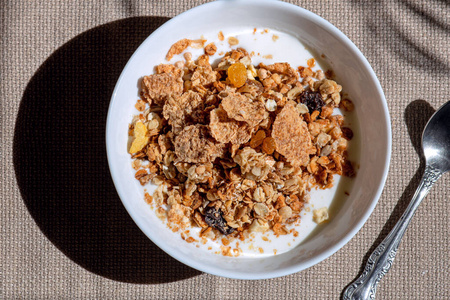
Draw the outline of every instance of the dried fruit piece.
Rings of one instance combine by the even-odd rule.
[[[350,128],[346,127],[341,127],[342,134],[345,139],[350,140],[352,139],[354,134],[353,135],[353,131]]]
[[[227,235],[233,232],[234,232],[234,228],[230,227],[227,223],[223,217],[223,214],[221,210],[217,210],[213,207],[207,207],[204,212],[205,216],[205,221],[209,226],[219,230],[221,233]]]
[[[135,124],[133,133],[135,138],[132,143],[132,144],[129,150],[129,153],[133,154],[141,150],[147,145],[149,141],[149,137],[146,136],[147,132],[147,127],[140,121],[139,121]]]
[[[315,59],[313,58],[311,58],[307,60],[307,63],[308,67],[313,68],[315,65]]]
[[[228,68],[227,72],[228,78],[233,85],[238,88],[244,85],[247,79],[247,71],[245,65],[239,62],[233,64]]]
[[[300,94],[300,102],[304,104],[308,107],[309,111],[310,114],[314,111],[318,111],[320,112],[322,108],[325,104],[320,93],[316,92],[305,91]]]
[[[259,130],[251,139],[250,142],[250,146],[251,148],[255,148],[262,144],[264,139],[266,136],[265,132],[263,130]]]
[[[270,155],[275,151],[276,147],[275,140],[271,137],[267,137],[263,140],[262,149],[266,154],[270,154]]]
[[[217,46],[213,43],[211,43],[207,45],[204,50],[206,54],[211,56],[215,54],[217,50]]]

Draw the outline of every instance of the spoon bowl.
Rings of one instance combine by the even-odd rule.
[[[422,137],[422,146],[426,161],[426,164],[432,166],[436,169],[444,173],[450,171],[450,101],[445,104],[437,111],[433,115],[428,122],[424,130]]]

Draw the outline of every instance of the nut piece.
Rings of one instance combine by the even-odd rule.
[[[349,99],[343,99],[340,104],[340,108],[341,107],[345,110],[350,112],[354,110],[354,106],[353,102]]]
[[[275,111],[277,107],[277,105],[276,101],[272,99],[268,99],[265,104],[266,109],[271,112]]]
[[[263,130],[259,130],[251,139],[250,142],[250,147],[252,148],[256,148],[262,144],[264,139],[266,138],[266,135],[264,131]]]
[[[285,206],[281,208],[280,207],[279,214],[283,219],[283,221],[287,220],[288,219],[292,216],[292,211],[291,207],[287,206]]]
[[[317,223],[318,224],[322,223],[329,219],[328,208],[326,207],[322,207],[322,208],[314,210],[313,211],[313,221]]]
[[[315,139],[315,143],[318,147],[322,148],[331,140],[331,136],[325,133],[321,132]]]
[[[275,151],[276,147],[275,141],[274,138],[270,137],[265,137],[263,141],[262,148],[263,152],[270,155]]]
[[[258,219],[254,219],[252,223],[249,228],[249,231],[252,232],[262,232],[262,233],[266,232],[269,228],[269,224],[265,221]]]

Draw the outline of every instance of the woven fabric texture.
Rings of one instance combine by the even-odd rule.
[[[105,121],[110,97],[121,70],[140,43],[154,30],[171,18],[204,2],[197,0],[149,1],[138,0],[46,1],[4,1],[0,2],[0,252],[0,299],[339,299],[342,291],[360,272],[368,256],[394,225],[408,204],[425,168],[419,154],[422,129],[433,111],[450,99],[450,3],[443,0],[398,0],[290,1],[327,19],[351,39],[367,58],[378,77],[385,93],[392,121],[393,144],[391,166],[384,191],[371,217],[355,237],[339,251],[321,263],[299,273],[280,278],[257,281],[232,280],[201,273],[174,260],[149,241],[133,222],[120,202],[109,174],[104,144]],[[403,240],[393,267],[378,287],[377,299],[448,299],[450,294],[449,273],[450,176],[446,174],[438,181],[418,210]]]

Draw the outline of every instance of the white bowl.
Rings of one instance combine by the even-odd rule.
[[[202,5],[183,13],[164,24],[147,38],[130,59],[119,78],[112,96],[108,114],[106,133],[107,153],[111,174],[120,198],[130,215],[143,232],[157,245],[174,258],[196,269],[219,276],[241,279],[262,279],[282,276],[298,272],[322,261],[343,247],[361,228],[372,212],[381,194],[388,171],[391,151],[391,136],[389,115],[384,94],[374,72],[363,55],[347,37],[327,21],[304,9],[284,2],[265,0],[236,1],[218,1]],[[138,97],[138,81],[142,76],[151,74],[155,65],[163,62],[167,51],[173,43],[183,38],[196,39],[203,35],[209,41],[217,41],[217,33],[222,30],[225,35],[243,36],[254,27],[258,29],[255,43],[247,42],[246,46],[261,53],[260,61],[263,54],[272,54],[275,61],[295,61],[296,49],[300,51],[300,41],[318,56],[323,54],[342,85],[355,104],[355,114],[359,120],[359,143],[354,143],[359,150],[359,169],[351,187],[348,191],[350,195],[341,201],[331,220],[316,233],[311,235],[300,244],[281,254],[250,257],[227,257],[202,251],[177,238],[152,212],[143,199],[143,190],[135,179],[130,156],[127,152],[128,125],[136,112],[134,105]],[[263,28],[281,35],[280,41],[268,43],[259,32]]]

